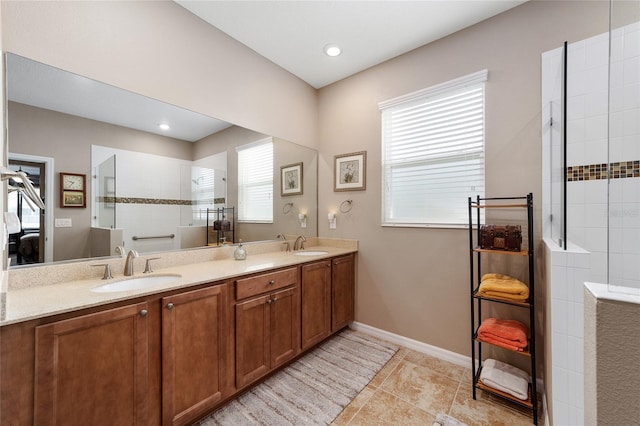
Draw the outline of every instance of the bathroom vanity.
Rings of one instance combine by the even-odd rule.
[[[349,247],[316,246],[312,255],[305,256],[290,252],[249,253],[247,260],[237,261],[230,257],[158,269],[149,276],[176,278],[152,288],[107,292],[95,292],[106,282],[95,278],[7,291],[5,319],[0,324],[0,403],[1,423],[14,425],[49,424],[130,424],[149,425],[188,424],[200,418],[341,329],[354,319],[355,254],[358,246],[356,242]],[[28,302],[24,298],[47,306],[27,308]]]

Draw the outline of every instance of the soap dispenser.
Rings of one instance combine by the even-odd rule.
[[[238,245],[234,252],[234,258],[237,260],[245,260],[247,256],[247,253],[245,248],[243,247],[242,240],[240,240]]]

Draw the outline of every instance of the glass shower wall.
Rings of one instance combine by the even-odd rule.
[[[608,137],[608,228],[608,282],[610,291],[636,294],[640,294],[640,2],[618,1],[611,1],[609,38],[610,42],[609,68]]]
[[[542,54],[542,124],[543,156],[544,160],[542,164],[543,188],[543,236],[549,238],[561,248],[566,249],[565,202],[565,186],[564,173],[565,161],[564,112],[565,62],[565,46]]]

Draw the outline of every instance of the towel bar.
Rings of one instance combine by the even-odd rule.
[[[137,240],[150,239],[170,238],[171,239],[175,238],[175,234],[168,234],[170,235],[152,236],[148,236],[144,237],[134,236],[133,235],[132,240],[137,241]]]

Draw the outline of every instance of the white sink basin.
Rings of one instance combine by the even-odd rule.
[[[322,251],[318,250],[314,251],[312,250],[308,250],[310,251],[298,251],[294,252],[294,255],[299,256],[311,256],[324,255],[329,253],[326,251]]]
[[[179,279],[182,275],[175,274],[170,275],[156,275],[144,276],[123,280],[102,285],[91,289],[92,292],[103,293],[126,291],[142,289],[146,288],[170,283]]]

